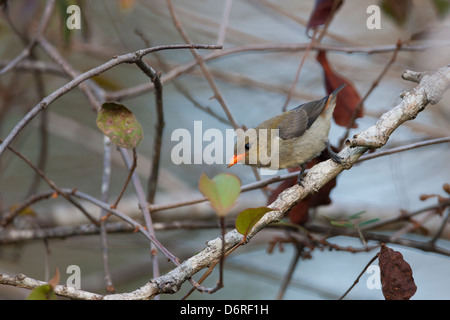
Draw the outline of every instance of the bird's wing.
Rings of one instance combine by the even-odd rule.
[[[308,129],[321,113],[326,105],[329,97],[327,96],[320,100],[308,102],[297,107],[287,112],[286,116],[284,116],[278,127],[279,133],[280,138],[285,139],[291,139],[296,138],[300,136]]]

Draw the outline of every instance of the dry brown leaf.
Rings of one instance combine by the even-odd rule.
[[[403,257],[401,253],[389,248],[383,244],[379,254],[379,263],[381,279],[382,289],[383,294],[386,300],[409,300],[415,293],[417,289],[413,278],[411,266],[403,259]]]

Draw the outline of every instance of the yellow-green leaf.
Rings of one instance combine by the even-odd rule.
[[[267,207],[259,207],[257,208],[250,208],[243,211],[238,215],[235,224],[237,231],[246,237],[255,224],[268,212],[275,210]]]
[[[222,217],[228,213],[235,202],[240,193],[241,182],[240,182],[239,178],[232,174],[224,173],[217,175],[211,180],[207,175],[203,173],[199,181],[199,189],[202,194],[207,197],[217,214]]]
[[[32,207],[26,206],[18,212],[19,215],[26,216],[36,216],[36,212],[31,208]],[[9,209],[11,212],[16,210],[19,206],[18,204],[12,204]]]
[[[51,285],[49,284],[45,284],[34,289],[27,298],[27,300],[56,300],[56,296]]]
[[[121,104],[113,102],[105,102],[102,106],[97,116],[97,126],[105,135],[109,137],[112,142],[118,146],[129,149],[133,149],[139,144],[143,137],[142,127],[133,114],[128,108]]]

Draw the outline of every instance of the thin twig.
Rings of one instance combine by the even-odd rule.
[[[284,104],[282,107],[282,112],[286,111],[287,108],[294,91],[298,82],[301,70],[308,55],[314,43],[317,41],[316,38],[317,29],[315,29],[311,39],[310,44],[306,49],[304,54],[303,55],[299,65],[296,72],[293,83],[292,83],[287,96]]]
[[[134,227],[134,230],[140,232],[154,244],[165,256],[177,266],[180,264],[180,260],[172,254],[157,240],[155,236],[151,234],[147,229],[133,219],[128,216],[120,211],[116,209],[112,209],[110,205],[95,198],[89,195],[78,190],[72,190],[63,188],[62,191],[69,192],[74,196],[81,199],[86,200],[91,203],[103,209],[107,210],[119,218],[125,221]]]
[[[207,67],[203,57],[199,55],[195,49],[191,49],[191,52],[195,58],[196,62],[200,67],[205,77],[208,82],[214,93],[214,97],[219,103],[227,116],[227,117],[234,129],[241,128],[235,121],[218,87],[215,82],[214,78]],[[186,43],[192,43],[192,42],[183,28],[178,18],[174,8],[171,0],[166,0],[174,25],[177,30],[185,42]]]
[[[188,297],[196,290],[203,292],[205,292],[201,290],[206,288],[200,285],[212,272],[215,267],[219,262],[220,264],[221,259],[216,259],[208,268],[199,280],[196,285],[195,285],[180,299],[184,300]],[[225,256],[229,255],[241,245],[241,242],[226,252]],[[215,227],[217,227],[217,224],[215,224]]]
[[[133,161],[131,166],[129,170],[128,177],[127,175],[126,181],[120,193],[115,202],[111,207],[111,208],[116,209],[127,187],[128,183],[129,183],[134,172],[136,168],[137,164],[137,155],[136,148],[134,148],[132,149],[133,153]]]
[[[338,1],[333,1],[333,5],[329,16],[319,34],[316,39],[318,28],[315,29],[311,38],[310,44],[307,48],[298,67],[294,80],[289,91],[289,93],[283,106],[282,109],[283,112],[286,111],[288,105],[294,90],[297,84],[300,73],[307,56],[311,50],[312,46],[317,43],[320,43],[326,33],[330,23],[333,18],[337,8]]]
[[[226,32],[228,26],[231,9],[233,4],[233,0],[226,0],[221,23],[218,35],[217,44],[222,45],[224,44]]]
[[[218,114],[208,106],[204,106],[195,99],[188,91],[181,82],[177,81],[178,80],[173,78],[172,83],[178,91],[181,94],[193,104],[193,106],[212,116],[221,122],[230,125],[230,122],[225,118]],[[154,53],[152,56],[156,59],[158,63],[165,72],[168,73],[170,69],[168,64],[164,60],[160,54]],[[146,46],[150,46],[148,41],[141,32],[136,30],[136,32],[143,40],[146,44]],[[162,81],[160,76],[161,85],[162,85]],[[152,82],[153,88],[154,86]]]
[[[422,213],[432,211],[437,212],[435,211],[441,210],[447,206],[450,206],[450,199],[449,201],[435,204],[412,212],[401,212],[398,216],[381,220],[382,221],[372,223],[368,225],[361,228],[364,231],[369,229],[371,230],[375,230],[390,224],[398,222],[411,220],[411,218]]]
[[[298,243],[299,242],[294,242],[294,246],[295,252],[288,269],[285,274],[276,297],[277,301],[282,299],[289,284],[291,282],[292,276],[296,268],[301,256],[304,249],[304,246]]]
[[[298,44],[286,43],[252,44],[250,45],[238,46],[215,51],[201,57],[205,62],[240,53],[264,52],[268,53],[273,51],[280,52],[295,52],[302,51],[311,46],[311,50],[321,51],[319,50],[348,53],[352,54],[356,53],[373,54],[392,52],[396,50],[397,46],[389,45],[374,46],[352,47],[338,46],[326,44],[315,44],[311,45],[311,42]],[[153,84],[143,84],[128,88],[107,93],[105,97],[109,100],[119,100],[134,97],[153,89]],[[190,71],[198,65],[197,61],[192,61],[183,65],[176,67],[162,77],[161,80],[163,84],[185,73]],[[440,47],[446,47],[450,46],[450,41],[438,44],[412,45],[402,43],[400,51],[424,51],[428,49]]]
[[[449,222],[450,214],[450,205],[449,203],[449,207],[447,210],[447,214],[445,218],[443,220],[439,229],[430,241],[430,244],[434,246],[436,242],[439,238],[447,225],[448,220]]]
[[[234,129],[241,128],[235,121],[217,85],[216,84],[213,76],[207,67],[203,57],[199,55],[195,49],[191,49],[191,53],[192,53],[197,63],[200,67],[202,71],[210,86],[214,93],[214,98],[218,101]],[[187,43],[192,43],[189,37],[183,28],[180,21],[177,16],[171,0],[166,0],[169,10],[171,17],[175,27],[183,39]],[[258,181],[260,179],[258,174],[256,173],[255,176]],[[254,173],[257,171],[253,170]]]
[[[151,215],[146,202],[144,190],[137,174],[135,172],[132,176],[132,181],[138,201],[140,209],[142,210],[145,223],[146,227],[148,231],[149,235],[156,239],[155,231],[154,226]],[[155,277],[159,276],[159,267],[157,253],[158,246],[152,242],[151,243],[150,254],[152,262],[153,270],[153,274]],[[128,153],[125,148],[120,148],[121,154],[128,168],[130,168],[132,164]]]
[[[40,119],[40,151],[37,166],[41,171],[44,171],[46,166],[47,160],[48,147],[47,116],[46,112],[42,112]],[[34,50],[36,42],[31,43],[27,45],[28,39],[27,35],[19,33],[18,29],[14,26],[12,21],[9,16],[8,12],[5,9],[5,13],[7,17],[7,21],[10,25],[11,29],[15,32],[27,48],[30,61],[38,61],[35,54]],[[37,95],[39,99],[43,99],[45,96],[45,87],[41,72],[38,70],[33,70],[32,72],[36,88]],[[54,3],[49,1],[46,5],[43,16],[44,21],[41,20],[41,25],[37,28],[39,29],[35,36],[35,40],[43,32],[50,16]],[[35,193],[40,183],[41,179],[37,173],[35,173],[27,194],[26,198]],[[14,66],[15,67],[22,62],[18,61]]]
[[[385,243],[391,243],[413,248],[421,250],[427,252],[432,252],[440,254],[446,256],[450,256],[450,250],[442,247],[430,246],[427,242],[419,241],[403,238],[399,238],[393,239],[388,235],[365,231],[361,231],[367,241],[368,240],[377,241]],[[331,228],[328,226],[324,226],[313,224],[307,226],[310,232],[315,232],[326,233],[330,237],[334,235],[348,236],[352,237],[359,238],[359,234],[356,230],[345,228]]]
[[[101,226],[99,224],[78,202],[71,198],[71,196],[60,188],[41,171],[40,169],[33,165],[33,163],[13,147],[8,146],[8,149],[20,158],[42,178],[56,193],[62,196],[76,207],[93,223],[97,226]]]
[[[112,281],[111,270],[110,272],[109,253],[107,240],[107,236],[106,221],[102,218],[108,215],[108,211],[102,208],[101,212],[100,229],[101,247],[103,267],[104,273],[104,277],[106,289],[108,293],[114,293],[115,289]],[[103,151],[104,149],[103,158],[103,169],[101,191],[101,200],[104,202],[108,202],[109,197],[111,174],[111,143],[108,137],[104,135]]]
[[[365,272],[370,265],[378,258],[379,254],[378,252],[368,263],[361,272],[355,280],[354,282],[350,287],[339,299],[339,300],[343,300],[345,297],[353,288],[359,281],[359,280],[361,277]]]
[[[47,41],[43,36],[38,39],[40,45],[50,58],[52,58],[61,68],[64,72],[72,78],[76,78],[80,74],[75,70],[74,70],[70,64],[66,60],[51,43]],[[103,90],[94,82],[89,79],[85,82],[79,84],[79,88],[85,95],[87,99],[95,111],[100,110],[101,104],[98,97],[101,97]]]
[[[44,33],[49,21],[55,4],[55,0],[47,0],[42,17],[41,17],[36,33],[31,41],[27,47],[14,59],[6,66],[0,71],[0,75],[5,73],[14,68],[15,66],[32,53],[33,49],[37,43],[38,38]]]
[[[277,5],[265,0],[258,0],[253,2],[255,3],[253,4],[261,4],[275,11],[285,17],[303,26],[307,26],[308,22],[308,21],[298,16],[292,12],[283,9],[283,5],[281,4]],[[356,43],[352,41],[345,38],[338,34],[334,33],[331,32],[327,29],[324,34],[325,35],[331,39],[335,40],[339,42],[344,43],[351,45],[355,44]]]
[[[0,227],[4,227],[6,226],[13,221],[16,216],[20,214],[23,210],[30,206],[34,203],[51,198],[54,193],[54,189],[51,192],[36,194],[31,195],[30,197],[21,204],[14,208],[13,211],[11,208],[8,215],[5,214],[1,215],[2,219],[1,221],[0,219]]]
[[[358,162],[360,162],[376,158],[387,155],[393,154],[426,146],[443,143],[447,143],[450,142],[450,137],[441,137],[443,138],[439,138],[422,141],[410,144],[403,146],[392,148],[365,155],[360,158]]]
[[[151,80],[154,85],[155,91],[155,105],[157,117],[155,128],[153,151],[152,164],[151,172],[148,181],[148,191],[147,200],[149,203],[153,203],[155,197],[159,172],[163,131],[165,124],[164,120],[163,97],[162,91],[163,89],[159,74],[151,67],[148,64],[141,60],[137,60],[136,64]]]

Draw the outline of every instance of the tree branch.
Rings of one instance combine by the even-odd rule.
[[[85,81],[110,69],[118,65],[125,63],[134,63],[138,60],[142,59],[142,57],[152,52],[163,50],[192,48],[205,49],[220,49],[222,46],[190,44],[184,44],[180,45],[167,45],[157,46],[150,48],[142,49],[135,52],[113,57],[113,59],[78,76],[43,99],[30,110],[16,125],[0,145],[0,155],[2,155],[5,150],[19,134],[31,120],[33,120],[41,111],[45,109],[58,98],[64,95]]]

